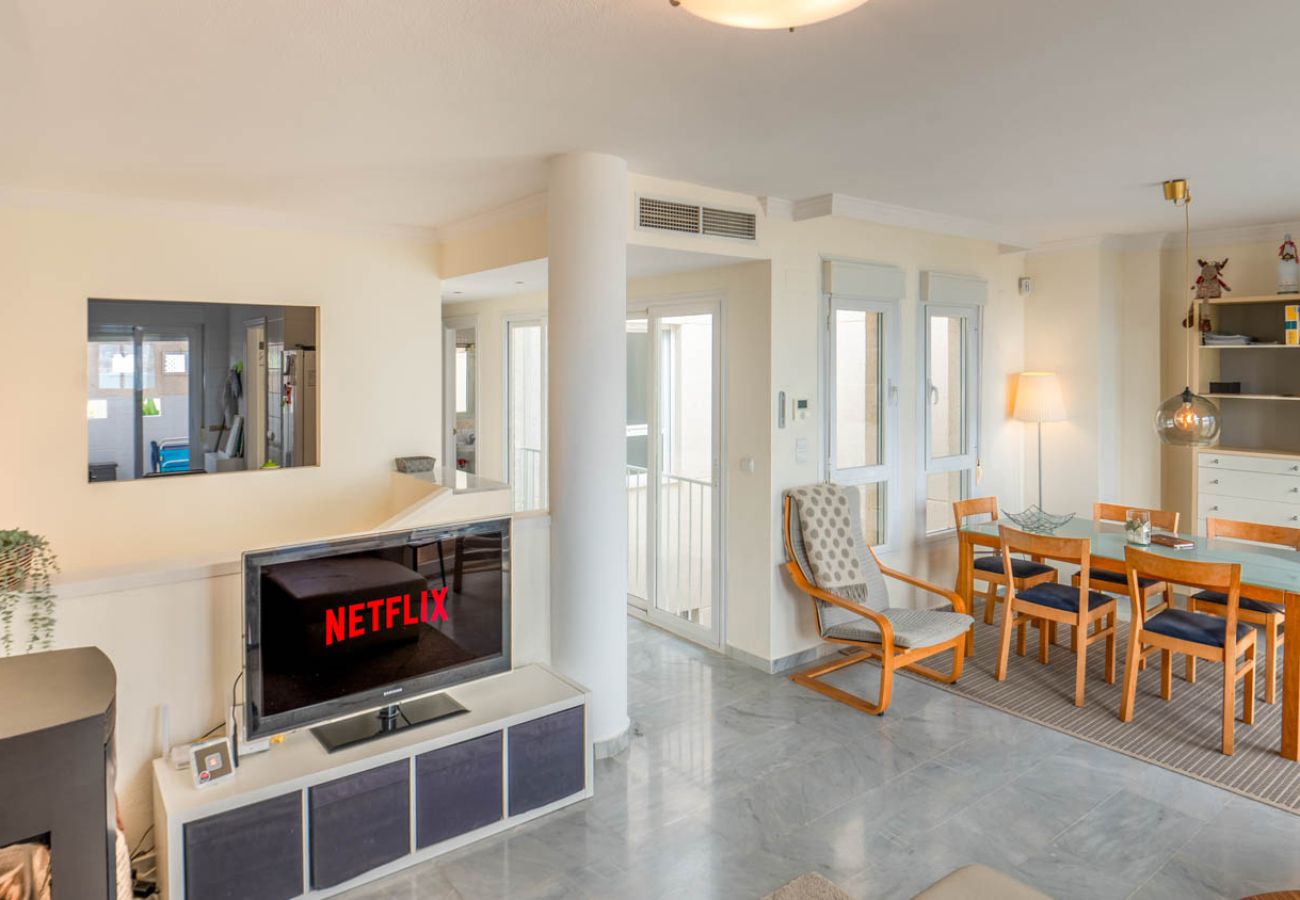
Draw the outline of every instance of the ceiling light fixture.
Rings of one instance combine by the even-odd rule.
[[[868,0],[668,0],[672,6],[681,8],[703,19],[727,26],[751,29],[787,29],[792,31],[796,28],[821,22],[844,14],[864,4]]]
[[[1219,408],[1210,400],[1192,391],[1192,360],[1196,350],[1196,340],[1200,333],[1198,304],[1194,299],[1184,324],[1188,331],[1187,385],[1182,391],[1166,400],[1157,410],[1154,423],[1157,434],[1164,443],[1177,446],[1202,447],[1212,445],[1218,438],[1221,426]],[[1191,282],[1190,251],[1190,227],[1189,206],[1192,199],[1187,183],[1183,178],[1163,182],[1164,198],[1183,209],[1185,221],[1184,261],[1185,283]]]

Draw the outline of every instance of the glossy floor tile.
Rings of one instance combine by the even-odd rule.
[[[953,869],[975,861],[1001,869],[1059,898],[1234,897],[1300,887],[1300,818],[1008,715],[908,678],[896,681],[894,705],[885,717],[873,717],[632,620],[629,629],[629,688],[634,737],[627,753],[596,765],[596,796],[589,801],[343,895],[350,900],[488,898],[758,898],[806,871],[819,871],[856,897],[906,899]],[[873,689],[877,670],[858,665],[831,678],[842,686],[863,692]]]

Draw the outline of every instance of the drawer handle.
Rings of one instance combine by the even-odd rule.
[[[1209,483],[1209,484],[1216,485],[1220,483],[1219,479],[1212,479]]]
[[[1218,511],[1220,507],[1216,506],[1211,506],[1213,507],[1209,507],[1209,511]]]
[[[1215,458],[1210,461],[1212,465],[1213,464],[1216,465],[1220,463],[1220,459],[1219,458]]]
[[[1300,472],[1300,465],[1292,465],[1294,466],[1290,467],[1290,471],[1295,472]]]

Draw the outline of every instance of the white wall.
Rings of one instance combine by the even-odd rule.
[[[47,535],[69,576],[156,561],[231,555],[244,549],[363,527],[387,515],[388,481],[394,456],[436,451],[440,429],[440,309],[433,248],[424,242],[164,218],[0,207],[0,354],[10,375],[0,382],[0,401],[14,436],[0,443],[1,495],[9,524]],[[88,297],[320,306],[320,408],[323,450],[320,467],[102,484],[87,484],[86,355],[87,304]]]
[[[932,543],[922,538],[921,424],[917,414],[922,369],[918,362],[921,335],[920,274],[927,270],[982,278],[988,282],[989,299],[985,314],[983,414],[983,479],[977,493],[997,495],[1004,506],[1021,502],[1021,425],[1009,420],[1006,387],[1010,375],[1023,369],[1023,304],[1016,285],[1024,270],[1023,255],[1002,253],[995,243],[839,218],[822,218],[796,222],[769,219],[765,223],[767,249],[771,252],[773,309],[771,335],[772,380],[769,408],[774,409],[776,391],[785,390],[788,397],[812,399],[811,415],[780,430],[771,420],[772,480],[768,508],[771,640],[768,659],[779,660],[819,645],[810,605],[791,588],[779,567],[785,557],[779,518],[781,496],[786,489],[820,480],[825,454],[819,352],[822,301],[821,260],[827,256],[900,266],[905,272],[906,296],[902,304],[899,417],[901,435],[898,484],[890,500],[896,511],[891,523],[899,540],[887,563],[928,577],[949,588],[955,582],[956,540],[951,535]],[[796,460],[796,440],[807,439],[811,450],[806,462]],[[909,593],[901,590],[890,596],[898,604],[914,600]]]

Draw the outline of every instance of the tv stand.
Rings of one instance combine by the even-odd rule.
[[[542,664],[533,664],[452,688],[449,693],[468,709],[464,713],[387,733],[384,738],[329,752],[307,731],[291,733],[267,752],[242,757],[233,777],[196,789],[190,770],[176,770],[166,758],[153,762],[154,810],[162,900],[286,900],[315,900],[340,893],[592,796],[592,741],[585,722],[590,693]],[[371,713],[369,727],[377,727],[378,717]]]
[[[373,740],[411,728],[417,727],[468,712],[467,708],[443,693],[414,699],[318,726],[311,729],[312,733],[327,751],[333,753],[350,746]]]

